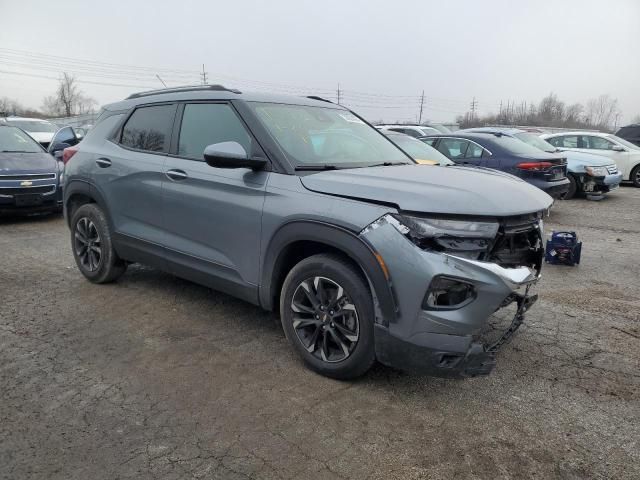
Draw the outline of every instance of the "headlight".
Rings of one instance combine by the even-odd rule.
[[[426,218],[402,215],[394,215],[394,218],[404,225],[414,234],[421,237],[429,237],[433,238],[446,237],[478,238],[487,239],[493,239],[497,233],[499,226],[497,222],[486,222],[467,220],[456,220],[448,219]]]
[[[587,166],[586,169],[587,174],[593,176],[598,177],[602,177],[608,175],[608,171],[607,171],[606,167],[593,167]]]
[[[497,222],[487,222],[483,221],[418,217],[405,215],[388,215],[386,220],[419,247],[423,249],[444,252],[463,257],[477,260],[483,254],[487,252],[491,243],[498,231],[499,226]]]

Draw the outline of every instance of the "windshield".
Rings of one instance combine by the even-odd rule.
[[[387,163],[413,163],[406,155],[374,128],[368,125],[347,110],[311,106],[253,102],[248,103],[269,132],[283,149],[290,160],[298,167],[311,166],[322,166],[336,168],[349,168],[364,167]]]
[[[539,137],[535,135],[530,133],[523,132],[521,133],[515,133],[514,136],[518,139],[532,146],[544,151],[549,152],[556,152],[556,147]]]
[[[434,124],[430,126],[435,129],[441,133],[446,133],[444,134],[452,133],[452,130],[451,130],[447,127],[443,125],[438,124]]]
[[[432,161],[436,164],[443,165],[451,165],[455,163],[434,148],[421,141],[406,135],[400,134],[395,135],[389,135],[388,138],[407,153],[415,160],[419,162],[424,161],[428,162]]]
[[[13,152],[36,153],[41,153],[43,150],[38,143],[25,133],[19,129],[14,127],[7,126],[5,127],[0,127],[0,152]]]
[[[13,126],[19,127],[28,132],[35,132],[39,133],[44,132],[55,133],[58,129],[55,125],[49,122],[44,121],[26,120],[17,120],[7,119],[7,123]]]
[[[640,149],[638,146],[626,140],[614,135],[610,135],[610,138],[614,140],[624,146],[631,149],[636,150]]]

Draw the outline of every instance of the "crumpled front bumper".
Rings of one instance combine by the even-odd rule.
[[[504,268],[494,263],[475,261],[440,253],[421,250],[390,224],[383,221],[374,228],[368,228],[360,234],[383,259],[388,272],[398,311],[395,318],[385,319],[375,325],[376,356],[381,363],[404,370],[448,377],[464,377],[487,374],[495,367],[496,352],[521,324],[525,313],[538,298],[529,294],[530,288],[538,279],[537,272],[527,267]],[[475,286],[476,295],[473,300],[456,309],[423,309],[423,300],[433,278],[441,275],[462,280]],[[491,315],[506,304],[514,301],[518,303],[517,312],[499,345],[478,343],[477,337]]]

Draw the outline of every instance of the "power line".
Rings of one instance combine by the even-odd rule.
[[[156,87],[147,85],[117,84],[105,82],[98,82],[79,79],[75,79],[79,83],[119,87],[137,88],[144,89],[152,89]],[[3,70],[0,70],[0,74],[1,73],[12,75],[39,78],[48,79],[52,80],[59,81],[59,78],[50,76],[34,74],[30,74],[19,72],[15,72]]]

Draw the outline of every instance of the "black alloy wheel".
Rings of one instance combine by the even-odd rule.
[[[358,343],[360,327],[357,309],[341,285],[330,279],[320,276],[304,279],[296,288],[290,306],[292,313],[292,324],[298,340],[306,350],[316,358],[329,363],[341,362],[349,357]]]
[[[74,246],[77,257],[84,268],[90,272],[95,272],[99,268],[102,257],[102,248],[100,235],[96,226],[91,219],[82,216],[76,223],[74,235]]]

